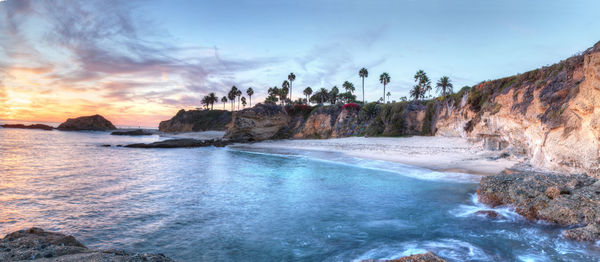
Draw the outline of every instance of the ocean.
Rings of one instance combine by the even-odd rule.
[[[551,224],[528,221],[508,208],[494,208],[503,218],[493,219],[477,215],[477,211],[490,209],[478,203],[475,194],[479,177],[463,174],[437,172],[393,163],[352,158],[338,153],[283,151],[254,151],[230,148],[136,149],[102,146],[156,141],[169,138],[160,136],[134,137],[112,136],[107,132],[72,132],[8,129],[0,129],[0,235],[31,226],[73,235],[89,248],[122,249],[127,251],[162,253],[179,261],[359,261],[363,259],[391,259],[406,255],[431,251],[450,261],[597,261],[600,257],[600,247],[596,244],[570,241],[561,237],[561,228]]]

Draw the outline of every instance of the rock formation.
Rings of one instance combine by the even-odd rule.
[[[160,122],[159,127],[159,131],[176,133],[189,132],[195,132],[212,130],[217,131],[221,131],[225,130],[227,125],[231,122],[232,114],[230,111],[220,110],[192,110],[186,111],[181,109],[172,119]]]
[[[426,252],[428,253],[421,254],[417,254],[390,260],[364,260],[361,262],[443,262],[447,261],[437,256],[431,252]]]
[[[111,133],[111,135],[124,136],[142,136],[153,135],[154,133],[150,131],[141,129],[135,129],[137,130],[121,131],[115,131]]]
[[[516,212],[530,219],[539,219],[575,228],[564,231],[565,237],[577,240],[591,241],[600,240],[600,192],[600,180],[583,174],[567,175],[507,170],[498,175],[483,177],[480,182],[480,187],[477,192],[480,201],[491,206],[509,205],[515,207]]]
[[[31,228],[10,233],[0,240],[0,261],[21,261],[25,260],[46,261],[77,262],[84,261],[116,261],[114,262],[137,261],[166,262],[174,261],[160,254],[132,254],[121,251],[111,250],[107,251],[88,249],[72,236],[52,232],[48,232],[38,228]]]
[[[225,135],[225,139],[252,141],[258,141],[285,137],[283,134],[288,132],[290,117],[282,107],[276,105],[264,104],[258,104],[252,108],[245,109],[240,111],[234,112],[232,122]]]
[[[103,117],[99,115],[95,115],[91,116],[85,116],[72,119],[72,118],[67,119],[67,121],[59,125],[57,129],[65,131],[80,131],[84,130],[97,131],[102,131],[115,130],[116,128],[112,123]]]
[[[223,147],[232,143],[234,141],[216,140],[205,140],[189,139],[186,138],[182,139],[172,139],[150,143],[148,144],[143,143],[131,144],[124,146],[131,148],[181,148],[204,147],[212,146],[219,147]]]
[[[5,125],[0,125],[1,127],[6,128],[28,129],[33,129],[48,130],[52,130],[55,129],[51,126],[40,124],[25,125],[23,124],[3,124]]]

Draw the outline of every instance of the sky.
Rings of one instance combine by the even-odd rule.
[[[435,83],[441,76],[449,76],[456,90],[463,86],[512,75],[555,63],[590,47],[600,40],[599,0],[372,0],[368,1],[346,0],[222,0],[218,1],[190,0],[0,0],[0,119],[61,122],[70,117],[95,114],[102,114],[117,125],[156,127],[161,120],[169,119],[180,109],[200,108],[200,99],[211,91],[222,97],[234,85],[243,90],[254,87],[253,104],[266,98],[268,87],[280,86],[291,71],[297,76],[293,84],[293,99],[302,96],[302,90],[309,85],[313,89],[340,87],[344,81],[350,81],[360,90],[359,68],[366,67],[370,75],[365,80],[365,99],[372,102],[382,96],[383,88],[377,76],[387,71],[392,79],[387,87],[393,101],[408,95],[416,70],[423,69]],[[223,108],[221,102],[214,107]]]

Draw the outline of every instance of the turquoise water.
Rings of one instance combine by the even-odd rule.
[[[486,209],[474,199],[477,177],[434,172],[385,162],[354,159],[339,154],[310,152],[256,152],[227,148],[168,149],[134,149],[100,146],[104,144],[120,144],[155,141],[163,138],[157,136],[143,137],[116,137],[104,132],[72,132],[0,129],[0,233],[4,234],[24,227],[35,226],[72,234],[89,247],[125,249],[131,251],[161,253],[181,261],[352,261],[371,258],[377,259],[392,258],[430,250],[451,261],[597,261],[600,256],[600,248],[594,244],[569,241],[560,237],[561,229],[553,225],[526,221],[506,208],[497,210],[506,218],[493,220],[475,215],[476,211]]]

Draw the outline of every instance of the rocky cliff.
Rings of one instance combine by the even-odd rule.
[[[439,102],[436,106],[436,116],[435,123],[436,135],[459,136],[481,141],[491,149],[505,150],[510,153],[528,158],[533,166],[565,173],[577,173],[584,172],[595,176],[599,176],[600,121],[600,43],[580,54],[555,64],[514,76],[491,81],[483,82],[458,96]]]
[[[419,135],[459,136],[481,143],[490,150],[501,150],[524,159],[534,167],[566,173],[587,173],[597,177],[600,173],[600,42],[584,52],[555,64],[514,76],[483,82],[472,87],[466,87],[454,94],[427,101],[406,102],[387,104],[365,104],[360,109],[344,108],[340,105],[322,106],[314,108],[302,105],[288,106],[272,115],[262,115],[253,108],[234,113],[232,127],[228,133],[234,134],[243,128],[247,139],[258,140],[281,138],[326,138],[350,136],[394,136]],[[260,128],[268,125],[272,131],[255,137],[251,130],[253,125]]]
[[[212,130],[219,131],[225,130],[227,125],[232,121],[232,114],[230,111],[222,110],[192,110],[186,111],[181,109],[172,119],[160,122],[159,126],[159,130],[163,132],[172,132],[176,133],[187,132],[195,132]]]

